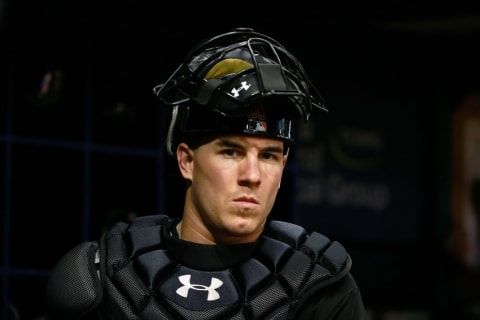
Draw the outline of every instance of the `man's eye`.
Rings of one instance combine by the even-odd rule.
[[[234,156],[236,154],[235,150],[231,149],[226,149],[223,151],[223,155],[224,154],[228,156]]]
[[[263,156],[263,158],[267,160],[274,159],[277,157],[273,154],[269,153],[264,153]]]

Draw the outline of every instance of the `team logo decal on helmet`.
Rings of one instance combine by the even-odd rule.
[[[251,127],[246,130],[252,131],[261,132],[267,132],[266,111],[264,106],[258,106],[253,110],[247,113],[247,115],[248,123]]]

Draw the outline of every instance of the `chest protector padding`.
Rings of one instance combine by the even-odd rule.
[[[132,224],[119,223],[102,237],[100,245],[102,279],[104,285],[102,308],[106,308],[112,319],[188,319],[192,320],[215,319],[289,319],[300,305],[313,293],[346,274],[350,267],[350,259],[343,247],[318,233],[307,235],[303,228],[286,222],[274,221],[269,223],[252,256],[238,265],[218,270],[197,270],[180,264],[173,260],[162,244],[162,229],[168,220],[167,216],[152,216],[138,218]]]

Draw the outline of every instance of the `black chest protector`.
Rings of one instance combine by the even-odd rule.
[[[278,221],[269,222],[262,237],[254,244],[222,247],[199,245],[177,239],[169,234],[171,220],[166,216],[137,217],[131,224],[118,223],[102,237],[99,247],[100,259],[100,282],[93,267],[94,253],[97,247],[95,242],[84,243],[65,256],[59,263],[50,280],[47,296],[51,305],[63,314],[82,314],[100,306],[104,319],[187,319],[191,320],[218,319],[292,319],[300,306],[313,294],[327,285],[343,277],[350,270],[350,258],[342,246],[318,233],[307,234],[304,228],[294,224]],[[76,292],[53,293],[65,281],[82,281],[73,285]],[[89,279],[80,280],[71,275],[72,267]],[[84,289],[88,293],[78,293]],[[81,264],[89,265],[88,269]]]

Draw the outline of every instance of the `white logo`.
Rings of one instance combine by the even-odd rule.
[[[202,291],[208,291],[208,295],[207,300],[208,301],[218,300],[220,297],[219,293],[215,290],[223,285],[223,281],[217,278],[213,277],[212,276],[210,286],[207,286],[199,284],[190,284],[191,275],[183,275],[178,277],[179,280],[184,286],[179,287],[176,291],[177,294],[183,297],[188,297],[188,293],[190,289]]]
[[[247,84],[247,83],[248,82],[244,81],[242,82],[241,83],[241,87],[237,89],[235,88],[232,89],[231,92],[233,95],[233,97],[238,97],[241,90],[248,90],[250,88],[251,84]]]

